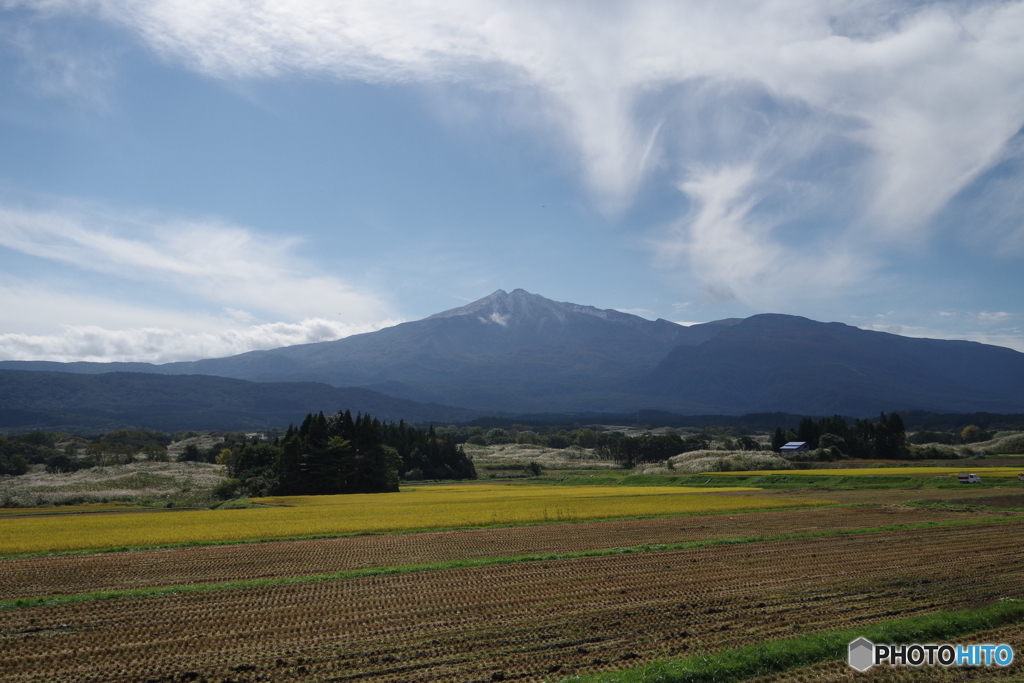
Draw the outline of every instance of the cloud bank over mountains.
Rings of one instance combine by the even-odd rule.
[[[717,3],[676,1],[615,2],[320,0],[40,0],[0,0],[0,7],[29,13],[39,22],[51,17],[87,17],[120,27],[169,63],[226,82],[306,78],[405,86],[457,87],[532,106],[508,107],[517,125],[567,153],[597,207],[611,217],[628,211],[652,179],[661,178],[676,190],[679,207],[675,221],[638,228],[656,266],[695,280],[712,301],[741,303],[757,310],[779,310],[877,287],[887,267],[939,241],[963,242],[997,260],[1024,257],[1024,40],[1024,2],[906,2],[789,0]],[[275,257],[295,247],[237,226],[190,220],[168,223],[144,239],[59,213],[7,210],[0,212],[0,245],[102,274],[158,281],[225,307],[313,320],[327,308],[363,325],[387,307],[377,295],[328,275],[311,276]],[[327,298],[308,310],[295,309],[312,291]],[[801,263],[802,279],[793,278],[791,263]],[[986,216],[981,226],[967,218]]]
[[[372,293],[354,287],[335,275],[317,273],[315,266],[294,254],[299,240],[274,238],[216,221],[185,221],[150,215],[121,215],[82,206],[43,211],[19,210],[0,206],[0,246],[116,281],[125,290],[120,300],[81,290],[71,293],[44,289],[10,278],[0,281],[0,293],[7,304],[0,316],[1,330],[27,324],[42,332],[0,333],[0,357],[13,360],[43,359],[64,361],[85,360],[165,362],[231,355],[254,350],[331,340],[396,324],[402,320],[386,317],[390,308]],[[174,307],[154,310],[153,305],[130,305],[132,287],[154,287],[188,300],[194,312],[186,314]],[[341,320],[318,317],[324,310],[335,312]],[[45,320],[32,314],[33,310],[44,312]],[[62,321],[54,331],[53,319]]]

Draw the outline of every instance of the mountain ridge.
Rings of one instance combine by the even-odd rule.
[[[870,416],[884,410],[1024,412],[1024,353],[974,342],[918,339],[782,314],[764,314],[686,326],[661,319],[652,321],[628,313],[547,299],[518,288],[509,292],[499,289],[482,299],[418,320],[339,340],[250,352],[231,357],[159,365],[22,362],[0,362],[0,368],[96,373],[123,370],[161,374],[201,374],[260,382],[313,382],[341,387],[358,387],[406,400],[502,413],[633,412],[646,409],[685,414],[733,414],[773,412]]]

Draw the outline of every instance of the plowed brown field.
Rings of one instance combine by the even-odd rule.
[[[352,537],[266,543],[0,560],[0,600],[19,598],[193,583],[213,583],[240,580],[319,574],[372,567],[416,564],[485,557],[559,553],[651,544],[781,535],[990,517],[1000,513],[949,511],[898,506],[862,506],[603,522]]]
[[[561,678],[569,673],[627,667],[647,660],[738,646],[805,632],[852,626],[943,609],[971,607],[1024,592],[1024,555],[1017,540],[1018,521],[768,542],[420,573],[14,610],[0,614],[0,676],[7,681],[331,680],[428,681],[540,680]],[[708,525],[724,519],[703,517],[687,520]],[[567,536],[581,525],[564,525]]]

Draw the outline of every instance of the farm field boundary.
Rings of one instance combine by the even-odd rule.
[[[736,683],[770,674],[806,667],[826,661],[846,659],[848,643],[861,636],[875,642],[898,644],[939,642],[1001,627],[1024,623],[1024,600],[1005,599],[997,603],[980,608],[946,612],[940,612],[851,629],[836,630],[727,650],[711,655],[701,655],[677,661],[662,661],[616,672],[574,676],[563,680],[581,683]]]
[[[129,599],[202,592],[257,588],[329,581],[335,581],[458,569],[480,568],[511,564],[602,557],[621,555],[784,541],[963,526],[978,524],[1021,522],[1023,517],[997,517],[984,519],[940,522],[927,522],[915,525],[899,524],[879,527],[757,537],[729,538],[668,544],[647,544],[639,546],[599,549],[583,551],[515,556],[500,556],[411,565],[376,567],[327,573],[212,583],[192,583],[123,590],[96,591],[71,595],[16,598],[0,601],[0,612],[16,609],[36,608],[96,601]]]

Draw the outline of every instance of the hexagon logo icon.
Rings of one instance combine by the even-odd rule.
[[[861,672],[865,671],[873,665],[874,646],[872,642],[863,637],[861,637],[849,643],[848,648],[848,662],[851,667]]]

